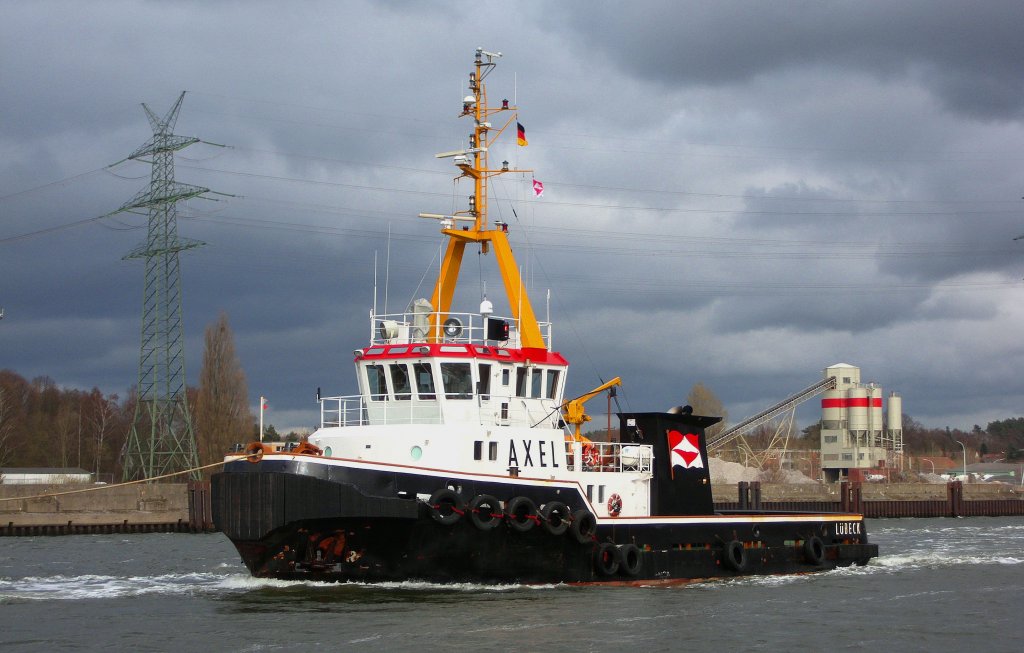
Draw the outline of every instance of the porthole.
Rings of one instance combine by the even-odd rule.
[[[332,455],[332,448],[328,445],[324,450],[324,456],[329,457],[333,456]]]
[[[410,451],[411,458],[417,462],[422,456],[422,451],[421,447],[417,445],[412,447]]]

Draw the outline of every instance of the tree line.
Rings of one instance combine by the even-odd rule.
[[[133,387],[123,398],[116,394],[106,394],[96,387],[88,391],[59,387],[54,379],[44,376],[28,380],[12,370],[4,369],[0,371],[0,467],[41,467],[80,468],[94,474],[97,480],[120,480],[122,455],[132,421],[136,418],[137,396]],[[191,412],[201,466],[218,461],[233,444],[253,439],[254,423],[248,400],[247,380],[235,352],[233,335],[225,313],[205,330],[203,359],[198,387],[188,387],[186,400]],[[144,434],[147,428],[140,423],[138,429]]]
[[[88,391],[59,387],[54,379],[45,376],[27,380],[12,370],[0,370],[0,467],[78,467],[94,474],[96,478],[121,479],[121,455],[136,411],[137,397],[133,388],[122,398],[117,394],[105,394],[95,387]],[[235,353],[234,338],[225,313],[205,329],[203,359],[198,386],[186,389],[201,466],[219,461],[233,444],[247,442],[260,436],[250,410],[246,377]],[[985,428],[975,424],[970,432],[951,428],[927,428],[908,415],[903,415],[904,452],[908,455],[940,455],[954,458],[961,450],[957,440],[976,455],[999,454],[1007,461],[1024,459],[1024,416],[990,422]],[[720,400],[708,387],[698,381],[686,398],[697,414],[722,416],[724,421],[708,430],[711,437],[722,427],[729,416]],[[803,448],[819,448],[820,424],[814,423],[797,435]],[[263,438],[269,440],[298,440],[298,433],[280,434],[269,424]],[[763,429],[748,436],[754,446],[769,433]]]

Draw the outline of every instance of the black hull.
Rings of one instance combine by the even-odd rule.
[[[447,486],[458,487],[465,498],[489,493],[507,503],[514,496],[526,496],[537,506],[558,500],[573,512],[586,508],[584,497],[544,485],[511,484],[498,479],[446,479],[409,472],[386,472],[311,464],[266,460],[258,464],[235,462],[213,478],[214,521],[235,545],[253,576],[270,578],[370,582],[417,580],[442,583],[541,583],[668,582],[762,574],[789,574],[822,571],[866,562],[879,554],[876,545],[868,544],[861,516],[824,514],[750,512],[709,515],[694,518],[604,519],[593,532],[580,532],[580,528],[553,527],[539,519],[514,523],[506,517],[482,526],[468,514],[448,514],[441,524],[439,512],[417,497]]]

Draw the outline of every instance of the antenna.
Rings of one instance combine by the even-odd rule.
[[[386,255],[385,284],[384,309],[384,313],[388,314],[388,297],[389,287],[390,265],[391,237],[391,224],[389,221],[388,226],[388,234]]]

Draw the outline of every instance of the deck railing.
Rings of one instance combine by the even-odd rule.
[[[493,344],[499,341],[488,339],[487,326],[488,320],[500,320],[509,324],[509,338],[501,344],[515,349],[520,346],[518,321],[510,317],[494,316],[486,317],[479,314],[467,313],[407,312],[389,314],[371,315],[371,328],[370,341],[374,345],[423,343],[429,341],[432,320],[450,329],[442,328],[442,340],[447,343],[483,345],[489,342]],[[546,348],[552,348],[552,326],[550,322],[538,322]]]
[[[574,441],[566,441],[566,452],[569,470],[600,472],[633,472],[652,473],[653,447],[649,445],[642,445],[612,442],[592,442],[586,443]]]

